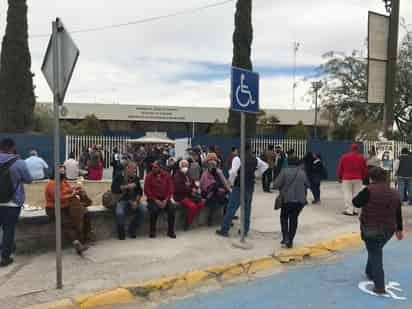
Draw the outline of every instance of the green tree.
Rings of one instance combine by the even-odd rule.
[[[302,121],[301,122],[300,120],[296,126],[289,129],[287,133],[288,138],[295,139],[300,139],[304,140],[309,138],[310,136],[309,131],[304,125]]]
[[[276,125],[280,122],[278,118],[275,116],[266,116],[266,113],[262,111],[263,113],[258,114],[258,120],[257,133],[262,134],[274,134],[276,130]]]
[[[342,124],[337,124],[332,133],[332,138],[335,140],[355,140],[357,137],[359,133],[359,126],[349,120],[345,120]]]
[[[395,120],[397,126],[400,132],[404,137],[408,137],[412,135],[412,32],[408,30],[402,41],[399,52],[399,57],[397,75],[397,83],[395,95],[396,101],[394,110]]]
[[[61,121],[61,129],[63,134],[68,135],[77,135],[94,136],[98,136],[103,135],[103,127],[99,119],[93,114],[87,116],[77,124],[73,124],[68,121]]]
[[[357,56],[357,52],[353,52],[351,56],[338,56],[330,58],[327,62],[320,67],[320,75],[323,76],[323,86],[320,92],[320,97],[322,109],[328,114],[331,123],[334,123],[339,132],[347,129],[339,127],[352,125],[351,132],[357,132],[357,137],[377,137],[382,129],[380,125],[383,118],[383,105],[367,103],[367,60]],[[412,96],[412,33],[406,29],[406,34],[402,40],[399,53],[395,94],[395,99],[394,116],[396,124],[401,136],[408,136],[412,134],[412,108],[410,100]]]
[[[52,111],[48,108],[45,106],[41,106],[37,105],[34,111],[33,130],[35,132],[49,134],[52,132],[53,128],[53,120]]]
[[[33,113],[35,105],[35,99],[33,81],[33,74],[31,71],[31,58],[28,43],[27,9],[26,0],[8,0],[7,23],[5,35],[3,39],[0,60],[0,131],[11,132],[24,132],[30,130],[33,124]]]
[[[233,53],[232,66],[242,68],[248,70],[253,70],[251,59],[251,47],[253,39],[252,14],[252,0],[238,0],[236,5],[235,22],[235,28],[233,36]],[[230,110],[228,122],[231,129],[235,136],[240,136],[240,112],[235,112]],[[256,115],[252,114],[246,114],[246,132],[247,136],[254,136],[256,133]]]
[[[213,137],[228,137],[233,136],[234,133],[228,125],[229,124],[223,123],[219,123],[219,121],[217,119],[214,124],[209,127],[208,132],[208,136]]]

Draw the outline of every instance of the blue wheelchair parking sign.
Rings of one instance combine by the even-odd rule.
[[[231,78],[231,109],[237,111],[253,113],[259,113],[259,74],[254,72],[234,67],[232,67]]]

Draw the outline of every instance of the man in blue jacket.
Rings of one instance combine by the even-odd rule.
[[[1,268],[9,265],[14,262],[11,257],[12,249],[14,241],[15,227],[18,221],[21,209],[25,201],[25,197],[24,184],[32,183],[32,177],[24,161],[19,158],[16,154],[16,148],[14,140],[7,138],[0,141],[0,224],[3,230],[2,251],[0,265]]]

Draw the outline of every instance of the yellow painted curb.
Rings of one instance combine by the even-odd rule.
[[[315,257],[322,256],[339,250],[352,245],[356,245],[362,243],[359,232],[340,236],[335,239],[323,241],[300,248],[289,249],[278,252],[274,252],[272,256],[265,256],[242,260],[237,263],[210,267],[204,270],[197,270],[189,272],[165,277],[136,284],[126,285],[116,289],[94,294],[85,295],[78,297],[73,301],[69,299],[65,299],[58,302],[28,307],[31,309],[63,309],[86,308],[93,308],[101,306],[127,303],[135,300],[140,296],[146,297],[153,293],[167,290],[175,288],[190,288],[202,283],[219,279],[226,280],[242,274],[250,274],[280,266],[283,263],[303,260],[306,256]]]
[[[85,309],[108,305],[121,304],[127,303],[131,302],[135,300],[135,296],[128,290],[124,288],[117,288],[117,289],[104,292],[91,296],[87,298],[82,297],[81,299],[74,301],[78,304],[80,308]]]

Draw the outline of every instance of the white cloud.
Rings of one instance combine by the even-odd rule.
[[[78,34],[72,35],[82,51],[66,100],[73,101],[134,103],[138,104],[201,105],[228,106],[229,80],[192,81],[188,80],[169,81],[179,77],[198,73],[206,68],[193,63],[199,62],[231,63],[234,5],[230,4],[188,15],[101,32]],[[299,41],[302,45],[298,55],[298,64],[318,65],[321,61],[320,55],[329,50],[349,52],[354,49],[366,51],[364,45],[367,29],[367,16],[369,9],[384,13],[383,1],[379,0],[348,0],[344,1],[318,0],[297,0],[281,1],[253,0],[254,6],[253,20],[254,28],[253,62],[260,65],[283,66],[293,64],[293,41]],[[115,1],[111,0],[65,1],[45,0],[29,2],[29,30],[31,35],[50,33],[52,18],[61,17],[68,29],[73,30],[126,22],[152,16],[168,14],[184,9],[210,4],[214,0],[181,0],[177,1],[163,0],[140,1],[128,0]],[[292,108],[292,81],[290,77],[262,77],[262,106]],[[30,46],[39,100],[51,100],[50,91],[39,69],[48,38],[30,38]],[[401,15],[412,24],[412,1],[401,1]],[[0,34],[4,34],[6,18],[6,0],[0,3]],[[307,91],[301,86],[298,90],[297,99],[298,107],[308,107],[309,103],[300,99]]]

